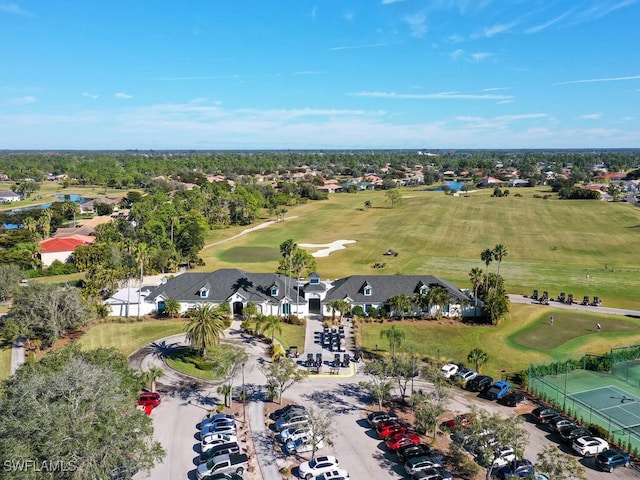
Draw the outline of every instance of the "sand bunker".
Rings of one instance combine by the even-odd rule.
[[[333,252],[339,250],[346,249],[345,245],[355,243],[357,242],[353,240],[337,240],[328,244],[311,244],[307,243],[299,244],[299,247],[305,248],[316,249],[318,248],[321,249],[311,254],[314,257],[327,257]]]

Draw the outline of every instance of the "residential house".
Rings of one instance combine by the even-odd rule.
[[[86,202],[80,204],[80,213],[83,214],[96,213],[95,203],[100,203],[114,206],[113,207],[114,211],[118,211],[118,204],[122,198],[111,198],[101,197],[99,198],[93,199]]]
[[[152,314],[157,308],[151,303],[145,301],[146,297],[156,287],[144,286],[142,288],[136,287],[127,287],[120,290],[103,302],[109,307],[109,316],[118,316],[125,317]],[[140,303],[137,302],[140,298]]]
[[[22,200],[22,196],[19,194],[15,192],[9,191],[0,191],[0,204],[5,203],[9,203],[16,202]]]
[[[71,235],[71,236],[60,238],[52,238],[41,241],[39,247],[39,254],[44,267],[48,267],[56,260],[65,263],[71,261],[73,252],[78,246],[91,244],[95,241],[95,237],[80,235]]]
[[[482,185],[486,186],[491,185],[499,185],[503,183],[505,183],[501,180],[490,176],[484,176],[481,181]]]
[[[450,302],[444,309],[443,316],[448,317],[473,316],[473,306],[469,306],[473,299],[454,284],[431,275],[354,275],[335,281],[326,295],[323,305],[325,315],[331,315],[331,309],[326,305],[333,300],[347,300],[353,307],[360,306],[366,313],[373,308],[379,309],[384,308],[388,311],[392,310],[389,304],[389,299],[396,295],[405,294],[413,298],[417,294],[426,294],[430,288],[437,286],[442,287],[449,294]],[[417,315],[423,313],[427,315],[434,315],[439,307],[433,306],[430,311],[424,312],[418,311],[418,307],[414,306],[413,314]]]

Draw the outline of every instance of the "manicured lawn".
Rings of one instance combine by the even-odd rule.
[[[282,323],[282,334],[276,335],[276,339],[284,346],[285,350],[292,346],[298,346],[298,352],[303,353],[305,342],[305,325],[294,325]]]
[[[327,243],[341,239],[358,241],[324,258],[317,258],[318,272],[325,278],[337,278],[354,274],[432,274],[456,283],[462,288],[470,288],[469,271],[475,267],[486,268],[480,257],[481,250],[501,243],[507,246],[509,253],[502,263],[500,272],[510,293],[530,294],[533,289],[546,290],[554,297],[560,292],[573,293],[579,301],[583,295],[601,296],[604,305],[640,310],[640,270],[637,265],[637,230],[640,226],[640,209],[628,204],[591,201],[560,201],[546,188],[512,189],[509,197],[492,198],[489,191],[473,193],[468,197],[454,197],[421,189],[403,189],[403,204],[391,209],[382,191],[362,192],[355,194],[333,194],[327,201],[313,202],[289,208],[286,220],[251,232],[232,241],[212,246],[201,251],[207,265],[200,270],[209,271],[221,268],[239,268],[252,271],[273,272],[278,266],[279,254],[269,254],[290,237],[297,243]],[[205,243],[209,244],[239,234],[246,226],[213,231]],[[382,256],[390,248],[399,252],[397,257]],[[373,270],[372,265],[377,262],[386,262],[386,268]],[[534,194],[551,194],[551,199],[532,198]],[[373,208],[364,210],[364,201],[371,201]],[[495,272],[496,266],[494,262],[488,269]]]
[[[12,351],[11,347],[4,347],[0,349],[0,380],[3,380],[9,377],[11,373],[11,365]]]
[[[640,319],[615,316],[585,314],[580,316],[543,307],[514,304],[508,319],[499,327],[468,325],[446,321],[408,321],[365,324],[363,328],[363,345],[366,350],[375,351],[376,343],[381,354],[389,351],[387,341],[380,338],[380,331],[395,325],[405,331],[405,340],[400,350],[407,352],[413,352],[421,356],[436,357],[442,362],[467,363],[466,357],[473,348],[481,348],[489,354],[489,360],[482,370],[499,378],[501,370],[514,372],[526,369],[530,362],[550,361],[580,355],[584,353],[605,353],[611,346],[632,344],[640,342]],[[548,319],[551,314],[555,316],[554,327],[549,326]],[[597,321],[603,325],[603,329],[599,334],[595,327]]]
[[[92,328],[80,338],[79,342],[82,347],[87,349],[100,348],[116,348],[127,356],[134,352],[134,351],[151,342],[158,339],[176,334],[183,333],[184,322],[180,321],[147,321],[149,322],[100,324]]]
[[[199,378],[202,378],[206,380],[214,380],[212,372],[207,370],[202,370],[198,368],[192,363],[183,361],[178,358],[167,358],[167,364],[174,369],[185,374]]]

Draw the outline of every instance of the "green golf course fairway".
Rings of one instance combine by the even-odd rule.
[[[632,344],[640,342],[640,319],[609,315],[586,314],[561,310],[551,310],[547,307],[531,305],[513,304],[509,316],[500,326],[470,325],[448,320],[436,321],[397,321],[365,324],[363,328],[363,346],[365,350],[379,354],[389,354],[389,344],[380,336],[380,332],[394,325],[405,332],[405,339],[398,351],[413,353],[422,357],[436,358],[442,363],[450,362],[468,364],[467,355],[473,348],[480,348],[489,354],[489,360],[482,368],[482,372],[499,378],[502,370],[512,373],[526,369],[531,362],[547,362],[579,356],[585,353],[606,353],[611,346]],[[595,326],[599,321],[604,329],[598,333]],[[552,313],[555,318],[553,327],[549,323],[549,317]]]
[[[500,268],[508,293],[531,294],[532,289],[547,290],[553,298],[561,292],[572,293],[580,301],[584,295],[601,297],[605,306],[640,310],[640,266],[637,253],[638,236],[640,232],[640,208],[624,203],[558,200],[549,188],[512,188],[509,197],[493,198],[488,190],[457,197],[417,188],[402,188],[403,203],[391,209],[383,191],[333,194],[326,200],[290,207],[285,220],[250,232],[230,241],[205,247],[201,254],[206,264],[200,271],[211,271],[221,268],[238,268],[256,272],[274,272],[280,258],[278,246],[289,238],[298,243],[328,243],[338,240],[356,240],[344,249],[316,259],[319,272],[323,279],[333,279],[354,274],[432,274],[455,283],[462,288],[470,288],[469,271],[475,267],[488,269],[480,259],[481,251],[502,243],[509,251]],[[242,232],[246,226],[210,232],[206,244],[223,241]],[[390,248],[400,253],[396,258],[382,255]],[[372,269],[375,262],[386,263],[386,269]],[[550,195],[551,199],[534,198],[533,195]],[[496,272],[496,262],[489,265],[489,271]],[[365,201],[371,201],[372,208],[364,209]]]

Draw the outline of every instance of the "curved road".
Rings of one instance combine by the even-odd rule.
[[[570,305],[555,301],[551,301],[549,305],[544,305],[550,308],[560,308],[571,309],[581,311],[610,314],[640,318],[640,311],[614,308],[603,306],[598,307],[589,305],[585,306],[578,303],[574,303]],[[537,301],[531,299],[531,298],[521,295],[513,295],[508,295],[510,302],[515,303],[537,305],[542,305]]]

